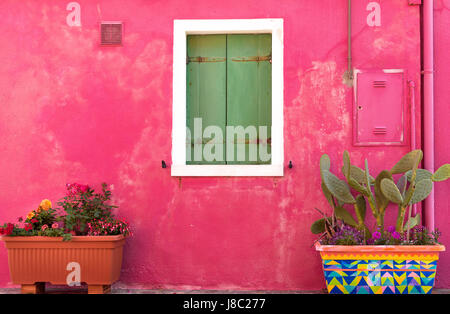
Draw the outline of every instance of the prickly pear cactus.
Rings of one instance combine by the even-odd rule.
[[[356,227],[358,226],[358,224],[353,217],[347,210],[340,206],[336,206],[335,209],[335,213],[337,218],[340,219],[345,223],[351,226]]]
[[[429,171],[425,169],[416,169],[416,176],[415,180],[416,182],[420,181],[424,179],[431,179],[431,178],[433,174]],[[412,178],[413,171],[411,170],[410,170],[405,173],[405,174],[408,181],[411,182]]]
[[[415,150],[408,153],[402,157],[398,163],[394,165],[392,169],[390,170],[391,174],[398,174],[407,172],[409,170],[413,169],[416,164],[420,163],[421,160],[423,156],[423,152],[420,150]]]
[[[431,193],[433,186],[433,182],[429,179],[425,179],[418,182],[417,183],[410,201],[409,204],[413,204],[418,203],[424,200]]]
[[[383,179],[387,179],[392,180],[392,176],[389,171],[383,170],[377,177],[376,176],[374,189],[376,202],[378,206],[381,213],[383,213],[387,207],[390,201],[387,197],[384,196],[381,189],[381,182]]]
[[[381,182],[380,187],[382,192],[386,198],[393,202],[397,204],[402,204],[403,202],[403,198],[399,190],[395,184],[391,179],[385,178],[381,180]]]
[[[442,181],[446,180],[450,178],[450,164],[446,164],[442,166],[432,175],[431,179],[435,182]]]
[[[349,188],[345,181],[341,180],[329,171],[324,169],[322,172],[323,180],[328,190],[339,200],[345,203],[353,204],[356,202],[354,198],[351,193]]]

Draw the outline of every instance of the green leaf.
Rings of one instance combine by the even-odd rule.
[[[350,178],[350,173],[351,167],[350,158],[349,154],[347,150],[345,150],[343,154],[343,173],[344,175],[347,179]]]
[[[395,184],[391,179],[390,179],[385,178],[381,180],[381,184],[380,187],[383,194],[387,199],[397,204],[399,204],[403,203],[403,198],[399,190]]]
[[[350,170],[350,177],[357,181],[360,184],[366,184],[366,180],[365,171],[358,167],[354,165],[351,165]],[[369,176],[369,179],[370,183],[373,183],[375,179],[371,176]]]
[[[355,209],[359,222],[359,223],[361,226],[364,222],[366,214],[366,201],[363,195],[358,195],[356,198]]]
[[[359,183],[354,179],[351,176],[348,180],[348,183],[350,187],[351,187],[360,193],[361,193],[366,196],[368,196],[368,191],[364,186]]]
[[[64,233],[62,237],[63,237],[63,241],[71,241],[72,239],[72,234],[68,233]]]
[[[311,232],[314,234],[320,234],[324,232],[325,232],[325,218],[322,218],[314,222],[311,226]],[[331,222],[331,218],[329,217],[326,219],[330,222]]]
[[[399,162],[393,166],[391,170],[390,169],[391,174],[397,174],[407,172],[407,171],[412,169],[419,164],[422,159],[424,153],[420,150],[415,150],[408,153],[401,158]]]
[[[415,226],[419,225],[420,221],[420,216],[418,213],[415,217],[411,217],[406,223],[403,228],[404,231],[407,231],[415,227]]]
[[[418,203],[422,201],[431,193],[433,186],[433,182],[429,179],[425,179],[420,181],[416,183],[416,185],[411,199],[409,203],[409,204],[413,204]]]
[[[404,196],[406,189],[407,179],[406,175],[402,175],[404,176],[401,176],[396,184],[403,197],[405,197]]]
[[[338,178],[328,170],[323,170],[322,173],[324,182],[328,190],[338,199],[345,203],[355,204],[355,200],[351,193],[349,188],[345,181],[343,181]]]
[[[335,209],[335,213],[337,218],[342,220],[347,224],[354,227],[358,226],[358,224],[349,212],[345,209],[343,207],[337,206]]]
[[[329,156],[327,154],[323,154],[320,159],[320,169],[321,171],[326,170],[330,170],[331,163],[330,160]]]
[[[368,164],[368,160],[366,158],[365,160],[365,175],[366,179],[365,179],[366,181],[365,182],[367,187],[370,187],[370,176]]]
[[[322,180],[321,184],[322,190],[325,197],[330,205],[334,210],[335,206],[331,192],[328,190],[324,182]]]
[[[417,182],[422,180],[425,179],[431,179],[431,178],[433,174],[429,171],[425,169],[416,169],[416,177],[415,181]],[[405,174],[408,181],[411,181],[413,172],[413,170],[410,170],[405,173]]]
[[[450,178],[450,164],[445,164],[442,166],[433,174],[431,179],[436,182],[442,181],[446,180]]]
[[[383,179],[387,179],[392,180],[392,176],[389,171],[384,170],[380,172],[380,173],[375,180],[374,192],[377,205],[381,212],[385,212],[384,211],[387,207],[389,203],[389,199],[383,195],[381,188],[381,182]]]

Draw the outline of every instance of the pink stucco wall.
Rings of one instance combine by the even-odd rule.
[[[450,113],[450,94],[449,89],[450,67],[450,56],[448,52],[450,49],[450,0],[438,0],[434,2],[435,6],[434,22],[435,32],[435,123],[435,165],[438,167],[445,163],[449,163],[450,159],[450,141],[449,137]],[[450,215],[450,199],[449,195],[450,187],[450,181],[448,180],[435,187],[436,209],[435,207],[436,214],[435,218],[437,227],[442,231],[442,242],[448,246],[450,245],[449,219]],[[450,253],[444,253],[440,261],[439,268],[441,275],[437,277],[436,286],[450,288]]]
[[[170,1],[116,0],[100,1],[80,0],[82,27],[69,27],[66,23],[68,1],[19,1],[5,0],[0,2],[2,43],[0,47],[0,174],[0,221],[14,220],[36,206],[41,199],[48,198],[55,202],[62,196],[66,182],[97,184],[104,181],[114,185],[114,200],[120,207],[118,214],[132,222],[135,234],[126,244],[120,285],[154,288],[206,288],[227,289],[310,290],[324,288],[319,256],[311,247],[314,237],[309,231],[311,222],[318,217],[313,207],[328,208],[321,192],[317,165],[321,154],[327,152],[332,156],[333,170],[340,169],[343,149],[351,151],[352,162],[361,166],[366,156],[375,172],[390,167],[410,147],[352,147],[352,90],[341,82],[346,66],[346,1],[324,0],[286,0]],[[284,18],[284,127],[285,161],[293,160],[294,168],[286,170],[283,178],[175,178],[170,176],[170,169],[161,169],[161,160],[171,161],[172,81],[173,19],[238,18]],[[399,68],[407,70],[407,79],[416,81],[417,121],[420,121],[420,15],[418,6],[408,6],[408,0],[378,0],[382,7],[382,26],[370,28],[366,22],[368,0],[354,1],[353,43],[355,68]],[[119,20],[124,22],[124,47],[99,47],[99,24],[101,20]],[[439,162],[448,161],[448,114],[437,126],[437,136],[441,142],[437,154]],[[448,223],[449,202],[446,194],[449,184],[437,188],[437,199],[441,201],[437,218],[441,227]],[[6,250],[0,248],[0,287],[10,286]],[[450,287],[450,267],[440,266],[438,286]],[[439,73],[441,80],[440,92],[445,93],[448,71]],[[409,143],[410,114],[408,110],[406,134]],[[447,101],[441,100],[439,104],[444,112]],[[420,143],[420,122],[415,140]],[[449,62],[443,45],[441,55]],[[442,9],[441,20],[450,11]]]

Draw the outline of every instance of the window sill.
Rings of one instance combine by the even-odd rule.
[[[240,177],[282,177],[284,169],[283,165],[172,165],[171,170],[171,176],[180,177],[184,176],[195,177],[229,176]]]

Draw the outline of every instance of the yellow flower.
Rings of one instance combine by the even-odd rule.
[[[34,211],[32,211],[27,215],[27,219],[31,220],[35,215]]]
[[[47,210],[51,208],[52,206],[51,201],[47,199],[45,199],[41,201],[39,208],[41,208],[43,210]]]

